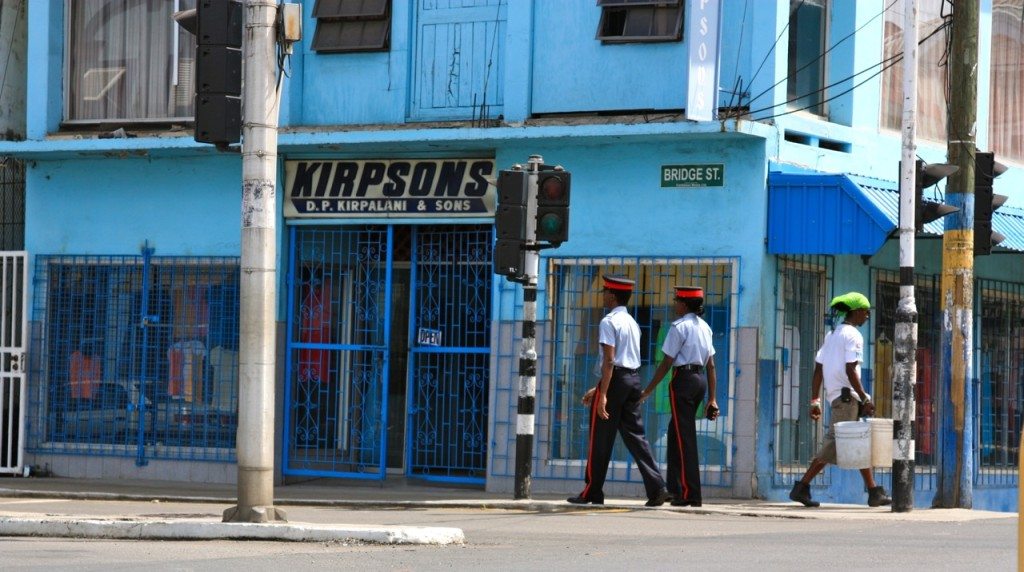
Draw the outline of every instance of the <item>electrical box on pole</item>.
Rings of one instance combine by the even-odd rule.
[[[196,37],[195,89],[194,98],[194,138],[197,142],[214,144],[221,148],[241,140],[242,43],[243,13],[243,3],[237,0],[198,0],[196,8],[175,13],[173,17],[176,22]]]
[[[1005,166],[995,161],[993,152],[975,152],[974,226],[974,252],[975,256],[991,254],[992,247],[1005,240],[1005,236],[993,230],[992,225],[992,213],[1006,202],[1007,196],[994,193],[993,180],[1007,170]]]

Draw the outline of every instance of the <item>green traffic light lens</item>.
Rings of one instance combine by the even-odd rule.
[[[557,234],[563,229],[563,218],[553,213],[549,213],[541,216],[539,223],[540,230],[546,234]]]

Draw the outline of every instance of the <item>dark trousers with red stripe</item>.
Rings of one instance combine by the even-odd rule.
[[[604,497],[603,488],[616,434],[620,433],[627,448],[637,465],[642,476],[648,498],[654,498],[666,487],[645,436],[639,402],[641,391],[639,375],[616,369],[613,373],[608,389],[607,408],[609,419],[601,419],[597,414],[598,395],[593,401],[591,408],[591,425],[588,460],[586,470],[586,486],[580,496],[593,501],[602,501]]]
[[[702,501],[695,414],[707,391],[707,382],[703,373],[679,370],[675,373],[670,384],[670,397],[672,408],[671,424],[668,431],[667,472],[667,489],[677,499],[689,501]]]

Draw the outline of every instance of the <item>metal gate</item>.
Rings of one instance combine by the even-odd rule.
[[[26,367],[25,354],[26,349],[27,311],[25,294],[27,290],[26,253],[22,251],[16,252],[0,252],[0,409],[0,473],[21,473],[23,469],[23,453],[24,417],[26,409],[25,374]]]
[[[410,325],[411,353],[407,474],[434,480],[483,483],[486,475],[486,443],[490,353],[492,234],[491,226],[456,228],[448,227],[420,227],[414,233],[413,248],[412,319]]]
[[[383,480],[389,468],[420,478],[479,483],[485,476],[491,297],[491,226],[428,226],[291,227],[292,253],[288,270],[289,298],[286,379],[284,474],[322,476]]]
[[[383,480],[386,472],[386,421],[388,386],[393,228],[388,226],[339,228],[291,227],[290,234],[292,249],[288,273],[288,331],[286,368],[285,439],[283,455],[283,473],[290,475],[330,476]]]

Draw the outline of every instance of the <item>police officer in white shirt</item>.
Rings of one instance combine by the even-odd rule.
[[[674,370],[669,389],[672,414],[668,435],[667,470],[667,489],[673,497],[672,506],[702,506],[702,501],[695,415],[706,394],[709,400],[705,409],[707,418],[713,420],[717,418],[719,409],[715,398],[717,378],[713,357],[715,353],[710,326],[702,319],[704,296],[702,288],[687,286],[675,286],[675,310],[679,318],[673,321],[662,346],[664,357],[654,374],[653,378],[641,396],[645,400],[656,388],[671,366]]]
[[[835,423],[858,420],[862,408],[865,415],[874,414],[874,407],[860,380],[860,364],[863,360],[863,335],[856,329],[869,319],[870,301],[863,295],[855,291],[833,298],[830,306],[842,323],[827,334],[824,341],[815,358],[816,363],[812,379],[812,397],[810,405],[810,417],[817,421],[822,415],[820,392],[823,384],[831,412],[831,423],[822,446],[816,454],[805,474],[794,485],[789,498],[808,507],[817,507],[821,504],[811,499],[810,484],[816,475],[830,463],[836,464],[836,450],[834,430]],[[876,486],[870,467],[859,470],[868,491],[868,506],[875,507],[892,504],[883,486]]]
[[[640,358],[640,328],[626,309],[635,283],[622,277],[604,276],[603,303],[610,311],[601,321],[599,327],[599,341],[601,353],[601,372],[599,384],[584,395],[583,402],[591,407],[589,444],[584,489],[580,494],[566,500],[574,504],[604,504],[603,488],[616,433],[620,434],[642,475],[648,500],[646,506],[659,506],[671,498],[666,488],[645,436],[640,410],[641,391],[639,378]]]

